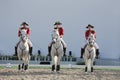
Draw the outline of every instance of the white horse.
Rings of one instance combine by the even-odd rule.
[[[54,29],[52,33],[52,44],[51,53],[53,65],[52,66],[52,71],[57,70],[55,71],[60,71],[60,62],[61,58],[63,55],[63,47],[59,34],[57,29]]]
[[[24,28],[22,31],[21,29],[21,33],[20,40],[21,38],[19,45],[18,43],[17,52],[18,54],[17,55],[20,62],[19,65],[18,66],[18,70],[22,69],[21,68],[25,70],[29,69],[28,68],[28,65],[30,60],[29,47],[28,42],[28,38],[26,34],[26,30]],[[22,60],[23,62],[22,64],[21,62]]]
[[[83,55],[83,58],[85,62],[86,67],[85,68],[85,72],[89,72],[87,71],[93,72],[93,63],[96,56],[96,50],[94,46],[95,40],[94,39],[94,35],[92,34],[90,34],[88,38],[88,42]]]

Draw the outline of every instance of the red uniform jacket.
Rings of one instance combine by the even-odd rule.
[[[91,33],[94,34],[95,40],[96,38],[96,32],[93,30],[86,30],[85,35],[86,41]]]
[[[62,39],[62,37],[64,34],[64,29],[61,27],[59,27],[58,30],[60,36]]]
[[[31,36],[30,35],[30,28],[26,27],[21,27],[18,32],[18,36],[19,38],[21,34],[20,30],[25,29],[27,30],[27,35]]]

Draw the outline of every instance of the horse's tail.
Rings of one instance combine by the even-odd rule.
[[[56,67],[58,63],[58,56],[55,56],[54,58],[55,64]]]
[[[91,71],[91,61],[92,63],[91,59],[88,59],[87,65],[88,71]]]

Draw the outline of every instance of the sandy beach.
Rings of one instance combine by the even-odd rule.
[[[96,69],[95,68],[94,73],[87,73],[87,74],[85,73],[83,68],[72,69],[68,68],[62,68],[60,72],[59,73],[53,72],[52,73],[50,68],[42,68],[30,69],[27,71],[18,71],[17,69],[11,68],[2,68],[4,69],[0,69],[0,80],[120,80],[120,70],[104,70]]]

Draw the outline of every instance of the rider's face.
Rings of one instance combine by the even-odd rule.
[[[23,27],[27,27],[28,26],[24,24]]]
[[[87,28],[90,30],[93,28],[89,27]]]
[[[60,25],[56,25],[57,28],[61,26]]]

